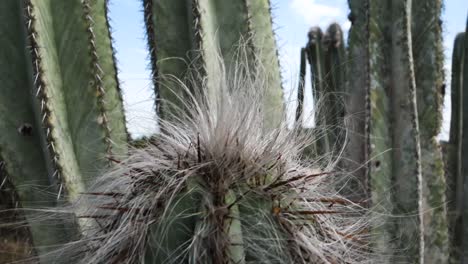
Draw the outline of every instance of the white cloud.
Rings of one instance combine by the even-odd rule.
[[[313,26],[318,25],[324,27],[331,23],[339,20],[343,20],[343,17],[345,17],[343,10],[336,6],[324,4],[317,3],[317,0],[292,0],[291,7],[296,13],[302,17],[309,26]]]

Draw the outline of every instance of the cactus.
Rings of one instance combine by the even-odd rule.
[[[3,181],[9,183],[10,195],[19,199],[17,204],[27,208],[44,207],[53,207],[65,197],[70,200],[76,199],[86,186],[86,182],[95,177],[108,167],[109,163],[106,157],[126,154],[127,134],[113,56],[106,14],[106,0],[95,1],[7,0],[0,3],[0,33],[6,37],[0,52],[0,77],[2,81],[2,93],[0,97],[0,115],[2,119],[0,126],[0,159],[4,161],[5,171]],[[69,234],[61,230],[61,223],[44,223],[33,221],[27,212],[25,216],[29,222],[34,246],[40,251],[46,250],[44,246],[57,244],[69,240],[73,235],[73,231]]]
[[[328,131],[328,138],[335,155],[338,154],[343,146],[343,141],[345,132],[343,128],[344,124],[344,108],[343,97],[345,89],[345,83],[346,67],[344,59],[346,55],[344,45],[343,33],[340,26],[335,23],[330,25],[322,39],[324,53],[323,57],[324,61],[324,85],[325,89],[324,102],[322,102],[322,107],[326,109],[325,115]]]
[[[273,126],[283,118],[283,109],[281,81],[275,42],[270,13],[270,4],[268,0],[253,1],[249,0],[223,2],[208,0],[197,0],[187,1],[183,0],[167,1],[143,0],[148,43],[151,56],[152,79],[154,83],[158,106],[157,113],[163,118],[175,110],[170,106],[181,102],[176,98],[182,94],[179,86],[171,79],[172,75],[183,81],[195,69],[196,74],[204,76],[203,81],[210,83],[207,87],[208,91],[203,91],[215,98],[220,88],[214,86],[219,70],[217,66],[217,56],[221,56],[228,66],[233,64],[237,57],[242,55],[238,44],[247,46],[247,57],[251,58],[248,63],[252,66],[249,70],[254,74],[258,65],[266,68],[263,72],[268,75],[269,89],[265,93],[264,106],[267,110],[265,114],[265,121]]]
[[[463,191],[462,156],[462,145],[463,107],[463,79],[464,57],[465,33],[459,33],[455,39],[452,60],[451,103],[452,111],[449,140],[448,144],[446,144],[446,150],[445,154],[447,190],[446,195],[448,203],[447,204],[450,241],[449,245],[450,251],[450,263],[460,263],[463,229],[463,222],[462,217],[464,196]]]
[[[376,4],[371,1],[350,0],[351,13],[350,18],[353,24],[350,35],[349,59],[352,63],[361,63],[350,69],[364,68],[358,76],[350,71],[349,86],[348,113],[352,114],[359,111],[365,112],[365,123],[358,123],[360,132],[365,132],[356,136],[351,135],[352,147],[358,147],[358,154],[353,150],[347,153],[362,155],[358,157],[352,157],[352,160],[365,161],[369,159],[369,166],[358,175],[364,190],[370,188],[368,195],[377,210],[391,211],[395,214],[407,216],[400,219],[392,226],[388,219],[383,225],[374,230],[381,236],[375,240],[376,247],[391,254],[392,249],[405,249],[405,256],[394,255],[394,261],[420,262],[423,258],[421,254],[423,245],[421,218],[419,204],[421,200],[421,182],[419,133],[416,109],[415,81],[412,50],[410,21],[411,13],[411,1],[401,0]],[[391,240],[399,241],[392,245]],[[388,195],[394,193],[393,198]]]
[[[135,149],[110,172],[104,175],[93,188],[85,204],[92,204],[86,216],[100,222],[82,238],[69,244],[57,252],[57,258],[65,258],[72,263],[298,263],[359,263],[370,260],[362,239],[368,236],[366,230],[368,223],[360,206],[336,194],[333,173],[321,170],[312,162],[298,162],[302,149],[311,141],[296,130],[290,130],[283,124],[279,128],[265,130],[262,124],[263,115],[257,111],[263,100],[259,93],[266,84],[263,80],[237,76],[234,80],[228,78],[221,81],[218,86],[231,88],[213,101],[195,96],[186,103],[190,112],[178,116],[177,121],[161,121],[162,131],[155,140],[142,149]]]
[[[323,33],[319,27],[312,27],[308,34],[308,42],[306,46],[307,56],[311,71],[312,85],[312,93],[314,100],[315,108],[320,109],[319,105],[323,103],[323,98],[326,92],[324,77],[324,57],[322,42]],[[327,119],[325,115],[318,110],[315,110],[315,133],[318,138],[315,144],[316,154],[323,155],[330,153],[331,148],[330,147],[329,136],[327,132]]]
[[[414,56],[414,63],[417,91],[417,98],[418,118],[420,131],[423,198],[424,249],[424,257],[425,263],[448,263],[448,225],[446,211],[446,201],[445,194],[446,186],[441,148],[437,139],[442,123],[442,95],[444,88],[444,57],[443,52],[441,20],[442,1],[424,1],[413,1],[412,36],[412,44]]]

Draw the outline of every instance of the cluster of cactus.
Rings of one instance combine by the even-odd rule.
[[[0,117],[0,263],[21,260],[42,262],[113,263],[292,263],[329,262],[356,263],[377,261],[435,263],[457,262],[464,256],[468,235],[464,222],[467,218],[463,192],[468,192],[464,159],[468,154],[463,124],[463,88],[468,89],[468,55],[468,43],[461,34],[455,42],[452,85],[452,124],[449,143],[445,144],[445,169],[437,136],[441,125],[441,100],[444,85],[441,22],[442,1],[418,0],[349,0],[351,28],[347,50],[340,25],[332,24],[324,34],[318,27],[310,30],[308,43],[302,50],[296,121],[301,123],[307,60],[311,67],[313,95],[317,103],[315,139],[285,125],[280,72],[268,0],[215,1],[211,0],[142,0],[156,100],[156,110],[160,118],[161,132],[137,149],[130,149],[107,13],[108,0],[5,0],[0,3],[0,35],[5,36],[0,54]],[[332,172],[324,171],[321,159],[300,160],[304,150],[315,157],[339,156],[339,168],[352,174],[351,184],[344,189]],[[369,206],[380,221],[369,228],[361,204]],[[376,260],[374,252],[384,257]]]
[[[341,31],[336,24],[331,25],[324,35],[319,28],[312,28],[309,33],[309,41],[305,49],[311,68],[313,94],[320,110],[316,112],[316,129],[320,131],[315,148],[317,153],[336,153],[343,150],[340,164],[343,170],[353,174],[354,180],[350,185],[351,191],[347,194],[366,200],[375,213],[385,215],[382,225],[373,228],[376,235],[372,240],[376,250],[393,256],[393,261],[404,261],[410,263],[448,263],[448,228],[445,191],[446,187],[442,151],[437,139],[441,125],[441,108],[444,85],[442,34],[440,18],[442,1],[391,0],[380,2],[361,0],[349,0],[351,12],[349,18],[352,23],[346,56],[342,45],[343,41]],[[342,142],[338,136],[347,132],[347,142]],[[299,102],[304,97],[300,91]]]
[[[274,263],[330,261],[353,262],[364,260],[365,242],[360,238],[367,222],[361,222],[360,206],[335,194],[333,176],[300,162],[300,151],[306,143],[285,125],[280,72],[268,0],[218,1],[142,0],[158,112],[162,131],[140,150],[130,150],[107,14],[108,0],[5,0],[0,5],[0,32],[5,38],[4,48],[0,51],[2,90],[0,97],[0,198],[1,263],[22,260],[26,262],[128,263],[143,262],[242,263],[268,261]]]

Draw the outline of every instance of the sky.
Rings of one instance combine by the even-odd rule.
[[[124,103],[127,115],[128,128],[133,137],[153,134],[157,129],[156,118],[154,112],[154,97],[151,82],[149,78],[150,74],[144,29],[142,6],[142,0],[110,0],[110,11],[111,25],[113,29],[114,47],[116,49],[120,79],[122,84]],[[279,52],[286,98],[295,98],[299,65],[300,48],[304,46],[307,40],[307,33],[310,27],[319,25],[324,31],[330,23],[338,22],[346,33],[351,25],[347,19],[349,11],[346,0],[271,0],[273,8],[273,18]],[[450,66],[454,39],[457,33],[464,31],[468,14],[468,0],[445,0],[443,13],[444,43],[446,65],[447,87],[450,88]],[[444,100],[444,120],[440,139],[447,139],[448,135],[450,118],[450,92],[448,88]],[[313,108],[310,84],[306,89],[306,99],[305,103],[306,111],[310,112]],[[295,104],[292,99],[289,103],[291,115],[294,111]],[[309,118],[308,126],[312,125],[313,120]]]

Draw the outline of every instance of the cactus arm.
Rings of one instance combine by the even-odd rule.
[[[413,1],[412,34],[415,72],[417,91],[417,97],[418,119],[420,131],[423,197],[427,203],[423,203],[424,243],[425,263],[448,263],[448,236],[445,193],[446,189],[443,160],[440,145],[437,139],[442,121],[442,95],[444,87],[444,63],[441,22],[440,18],[442,7],[442,1]]]

